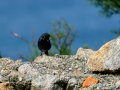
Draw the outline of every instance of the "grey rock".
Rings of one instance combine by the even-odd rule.
[[[118,39],[114,41],[110,44],[109,52],[108,53],[108,57],[104,60],[103,65],[104,69],[113,71],[118,70],[120,69],[120,39]]]
[[[76,84],[77,86],[77,80],[74,78],[72,78],[68,81],[67,90],[73,90],[75,86]]]
[[[6,82],[8,81],[9,80],[1,75],[0,76],[0,83],[5,82]]]
[[[22,60],[18,60],[14,62],[17,64],[23,63],[23,61]]]
[[[29,74],[27,72],[31,69],[31,65],[29,64],[25,64],[21,65],[18,69],[19,73],[22,74]]]
[[[17,75],[11,75],[10,77],[9,75],[9,80],[11,87],[12,85],[12,90],[30,90],[31,86],[31,79],[29,79],[29,78],[25,76],[21,77],[21,80],[20,77]]]
[[[90,70],[92,71],[107,72],[113,73],[114,72],[120,71],[120,63],[119,65],[120,61],[120,35],[119,37],[108,42],[101,47],[101,48],[88,58],[87,64]]]
[[[39,71],[35,68],[28,70],[27,74],[31,77],[34,78],[34,77],[38,77],[40,75]]]
[[[11,59],[9,58],[8,58],[0,58],[0,63],[1,65],[5,65],[10,64],[15,62]]]
[[[73,90],[80,90],[80,86],[76,85],[75,86]]]
[[[10,74],[12,72],[8,70],[8,71],[1,70],[1,74],[2,76],[6,76]]]
[[[32,82],[31,89],[34,90],[52,90],[53,84],[54,79],[55,81],[56,76],[50,75],[46,75],[44,76],[40,76],[36,78],[33,80],[32,80],[31,84]],[[46,78],[45,79],[45,77],[46,77]]]
[[[29,77],[34,79],[34,77],[38,77],[40,74],[40,73],[37,69],[32,67],[31,64],[26,64],[26,63],[22,65],[18,68],[19,73],[22,74],[27,74]]]
[[[100,81],[97,83],[86,87],[87,90],[96,89],[101,90],[110,89],[112,90],[117,89],[119,90],[120,86],[120,85],[116,85],[116,81],[117,83],[120,79],[120,74],[118,73],[111,74],[107,73],[95,72],[91,72],[88,67],[87,64],[88,56],[92,54],[86,55],[88,54],[86,50],[85,56],[83,52],[81,56],[80,52],[78,55],[64,55],[46,56],[44,55],[37,58],[36,62],[31,62],[33,63],[27,62],[23,62],[19,60],[12,62],[14,61],[8,58],[4,59],[2,59],[2,60],[7,63],[7,64],[3,63],[0,63],[1,67],[0,68],[0,83],[2,83],[8,81],[9,81],[11,88],[11,90],[83,90],[81,89],[85,90],[82,87],[83,83],[87,77],[91,77],[96,78]],[[10,60],[10,61],[8,64],[7,62],[7,60]]]

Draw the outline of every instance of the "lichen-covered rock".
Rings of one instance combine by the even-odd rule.
[[[77,51],[76,55],[82,53],[84,51],[88,51],[86,52],[94,51],[91,49],[83,49],[81,46]]]
[[[80,47],[77,51],[76,55],[79,56],[78,59],[83,59],[83,57],[85,61],[86,60],[87,61],[89,57],[95,53],[96,51],[91,50],[93,49],[84,49]]]
[[[99,80],[95,78],[89,77],[88,76],[84,82],[83,82],[82,86],[83,88],[88,87],[93,84],[99,83],[98,82]]]
[[[120,63],[119,65],[120,61],[120,37],[117,38],[113,40],[112,40],[104,45],[96,52],[92,55],[90,56],[87,62],[87,64],[91,71],[108,71],[113,72],[119,70],[120,70]]]
[[[87,55],[88,57],[92,55],[92,54],[96,52],[96,51],[91,50],[93,49],[84,49],[80,47],[77,51],[76,55],[81,55],[81,54],[85,56]]]
[[[118,38],[110,44],[109,50],[107,58],[103,61],[103,68],[106,70],[112,70],[110,71],[120,70],[120,37]]]
[[[1,75],[0,76],[0,82],[6,82],[7,80],[7,78],[6,78]]]
[[[15,62],[12,60],[13,59],[8,58],[0,58],[0,64],[10,64]]]
[[[12,89],[10,90],[30,90],[31,86],[31,79],[29,77],[25,76],[25,75],[20,77],[19,75],[13,75],[9,76],[10,87],[11,85]]]
[[[54,90],[51,88],[55,88],[54,85],[55,81],[57,78],[57,76],[55,75],[44,75],[46,76],[42,75],[44,76],[39,76],[33,80],[32,80],[31,84],[32,82],[31,89],[32,90]],[[45,77],[47,78],[44,78]]]
[[[76,78],[72,78],[68,81],[67,90],[73,90],[75,86],[76,84],[77,86],[77,82]]]
[[[4,61],[4,63],[0,63],[0,85],[8,86],[10,86],[10,90],[92,90],[96,89],[100,90],[111,89],[120,89],[120,85],[115,83],[120,80],[120,75],[118,74],[107,74],[95,73],[90,71],[87,65],[87,61],[89,57],[90,56],[87,56],[89,51],[85,51],[85,53],[82,53],[82,50],[81,53],[83,54],[75,55],[60,55],[56,54],[55,56],[45,56],[47,55],[38,56],[35,61],[36,62],[23,62],[20,60],[14,61],[8,58],[2,58],[2,61]],[[98,80],[99,80],[99,82],[95,84],[89,86],[85,88],[82,87],[82,86],[84,82],[87,77],[92,77]],[[7,85],[5,85],[4,84],[6,83],[4,82],[10,82],[5,84]]]

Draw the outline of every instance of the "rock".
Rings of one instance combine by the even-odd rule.
[[[81,74],[80,73],[81,69],[79,68],[73,72],[75,76],[80,76]]]
[[[82,86],[83,88],[88,87],[93,84],[99,83],[98,82],[99,80],[91,77],[87,77],[85,81],[83,82]]]
[[[8,58],[0,58],[0,64],[7,64],[5,65],[10,64],[15,62],[11,59],[9,58]]]
[[[80,87],[81,86],[75,85],[75,88],[72,90],[81,90]]]
[[[3,82],[5,83],[0,83],[0,90],[11,90],[11,86],[10,86],[9,82]]]
[[[89,90],[86,88],[82,88],[84,89],[79,89],[82,90]]]
[[[1,71],[1,75],[4,76],[6,76],[10,74],[12,72],[8,70],[7,71],[2,69]]]
[[[7,82],[7,78],[6,78],[1,75],[0,76],[0,83],[3,82]]]
[[[84,55],[86,53],[88,57],[92,55],[92,54],[96,52],[96,51],[91,50],[93,49],[84,49],[80,47],[77,51],[76,55],[79,55],[83,54]]]
[[[75,54],[77,54],[83,51],[94,51],[91,49],[84,49],[80,47],[77,51],[77,53]]]
[[[31,86],[31,79],[29,77],[25,76],[20,77],[19,75],[13,75],[9,76],[9,78],[10,85],[13,89],[11,90],[30,90]]]
[[[116,85],[120,85],[120,80],[115,83]]]
[[[22,65],[18,68],[19,73],[22,74],[26,74],[30,77],[33,78],[34,77],[38,77],[40,75],[39,71],[35,68],[33,68],[30,64],[26,64],[26,63]]]
[[[11,76],[10,75],[12,76],[13,75],[17,75],[21,74],[17,71],[13,71],[15,70],[11,71],[11,73],[7,76]]]
[[[104,45],[96,52],[92,55],[90,56],[87,62],[87,64],[91,71],[105,71],[114,72],[120,70],[120,63],[119,65],[120,61],[120,37],[117,38],[108,42]]]
[[[97,73],[91,72],[87,65],[87,61],[89,57],[87,53],[92,51],[83,51],[84,53],[76,55],[59,55],[57,54],[53,56],[48,56],[44,55],[40,56],[37,57],[35,62],[23,62],[20,60],[15,61],[15,62],[9,58],[1,58],[2,62],[4,61],[4,63],[0,63],[0,85],[2,85],[6,82],[10,82],[7,85],[11,87],[11,90],[97,90],[104,90],[109,89],[111,90],[116,89],[120,90],[120,85],[115,83],[120,80],[120,76],[117,72],[117,74],[110,74],[106,73],[102,74],[99,72],[99,74]],[[85,80],[88,77],[92,77],[93,81],[96,80],[96,81],[99,80],[99,83],[93,84],[87,87],[84,88],[83,89]]]
[[[90,56],[96,52],[96,51],[91,50],[93,49],[84,49],[80,47],[77,51],[76,55],[79,56],[78,59],[83,59],[83,57],[85,61],[86,60],[87,61]]]
[[[32,69],[30,65],[31,64],[25,64],[21,65],[18,69],[19,73],[22,74],[28,74],[28,72],[31,68]]]
[[[76,84],[77,86],[77,80],[74,78],[72,78],[68,81],[67,90],[73,90],[75,86]]]
[[[68,80],[71,78],[66,76],[52,75],[42,75],[44,76],[40,76],[36,78],[32,81],[31,90],[41,90],[39,89],[44,90],[66,90],[64,89],[69,90],[73,90],[71,89],[65,89],[67,88],[67,84],[69,80],[68,88],[72,87],[70,88],[74,87],[75,84],[77,84],[75,79]],[[45,77],[47,78],[44,78]]]
[[[17,64],[24,63],[21,61],[23,60],[18,60],[14,62]]]
[[[39,77],[34,79],[31,83],[32,83],[31,88],[31,90],[53,90],[51,89],[56,87],[54,85],[55,79],[57,79],[57,77],[52,75],[44,75],[46,76],[42,75],[44,76],[39,76]],[[57,88],[59,88],[58,86]],[[47,78],[44,78],[45,77]]]
[[[33,61],[35,62],[39,62],[40,59],[43,59],[41,58],[47,55],[44,54],[39,56]]]

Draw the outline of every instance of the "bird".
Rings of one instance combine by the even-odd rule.
[[[41,56],[43,51],[46,55],[48,55],[48,51],[51,47],[52,46],[50,41],[49,38],[50,36],[51,38],[50,34],[46,33],[42,34],[39,38],[38,43],[38,47],[41,52]]]

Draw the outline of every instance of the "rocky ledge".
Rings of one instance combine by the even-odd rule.
[[[111,41],[102,46],[98,51],[94,51],[90,49],[85,49],[79,48],[76,54],[77,55],[60,55],[56,54],[55,56],[45,56],[47,55],[38,56],[32,63],[30,62],[22,62],[22,60],[20,60],[14,61],[9,58],[0,58],[0,90],[108,90],[120,90],[120,71],[119,73],[120,67],[120,41],[119,36],[118,38]]]

